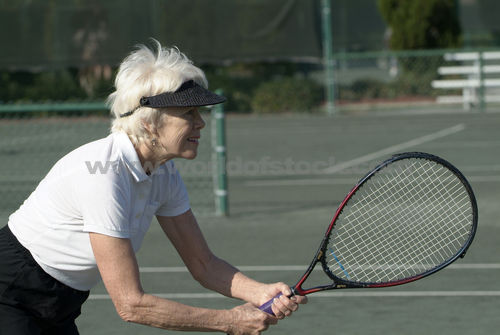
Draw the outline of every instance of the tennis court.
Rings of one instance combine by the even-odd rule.
[[[199,215],[198,220],[214,253],[235,265],[255,279],[263,281],[283,281],[293,285],[310,261],[337,206],[355,182],[377,163],[393,153],[407,151],[423,151],[441,156],[459,168],[469,180],[476,194],[479,210],[479,228],[474,242],[465,257],[437,274],[411,284],[385,289],[331,291],[309,296],[309,303],[295,315],[268,330],[268,334],[490,334],[499,332],[500,320],[497,315],[500,308],[500,242],[500,134],[500,113],[421,113],[407,113],[326,116],[232,116],[227,119],[230,218],[220,218],[210,215]],[[193,280],[183,267],[181,260],[163,236],[158,226],[153,224],[138,255],[143,286],[146,291],[192,305],[213,308],[228,308],[239,303],[206,290]],[[81,334],[163,334],[162,330],[126,323],[119,319],[103,286],[95,287],[78,321]],[[317,270],[311,283],[320,282],[323,274]]]

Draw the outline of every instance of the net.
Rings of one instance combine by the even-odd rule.
[[[456,175],[446,167],[433,161],[420,158],[398,160],[388,165],[373,176],[353,195],[340,214],[333,229],[327,252],[327,263],[330,270],[336,277],[353,282],[364,283],[376,283],[396,281],[413,277],[426,272],[453,258],[469,239],[472,228],[474,212],[470,197],[464,185]]]
[[[56,161],[74,149],[88,142],[105,137],[109,134],[110,120],[106,117],[82,117],[59,116],[55,117],[0,118],[0,217],[3,224],[7,223],[8,216],[16,210],[36,187],[40,180],[45,176]],[[189,193],[191,203],[194,213],[203,215],[214,213],[213,183],[211,174],[192,167],[193,163],[210,170],[211,164],[210,122],[207,122],[207,127],[203,130],[197,159],[189,162],[175,162],[183,178]],[[205,121],[211,115],[204,115]]]

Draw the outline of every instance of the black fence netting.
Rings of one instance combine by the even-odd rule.
[[[117,65],[136,43],[146,43],[151,36],[167,46],[177,46],[197,62],[219,62],[224,60],[303,59],[320,59],[321,55],[319,31],[318,1],[300,0],[213,0],[209,1],[203,0],[145,0],[141,1],[125,0],[51,0],[0,2],[0,38],[2,42],[0,67],[8,68],[67,67],[72,66],[79,67],[100,64]]]
[[[16,211],[26,198],[30,195],[56,162],[68,153],[82,145],[106,137],[110,132],[110,117],[89,115],[85,116],[80,113],[54,113],[41,112],[37,113],[17,113],[15,118],[6,113],[0,113],[0,218],[2,225],[6,223],[9,215]],[[180,160],[174,161],[187,187],[193,211],[198,214],[211,214],[215,212],[215,204],[212,165],[211,124],[209,114],[204,113],[203,116],[208,126],[203,130],[197,159],[192,161]]]

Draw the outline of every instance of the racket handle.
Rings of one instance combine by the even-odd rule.
[[[260,310],[269,314],[275,316],[275,315],[271,308],[273,303],[274,299],[279,298],[282,294],[283,293],[279,293],[279,294],[272,298],[268,301],[259,307]],[[229,335],[228,333],[227,335]]]
[[[269,314],[275,316],[275,315],[272,310],[272,306],[274,299],[279,298],[282,294],[283,293],[279,293],[279,294],[272,298],[268,301],[259,307],[260,310]]]

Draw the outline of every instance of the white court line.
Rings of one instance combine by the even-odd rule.
[[[271,180],[251,180],[243,182],[243,185],[249,187],[260,187],[285,186],[304,186],[327,185],[350,185],[354,186],[359,180],[354,178],[303,178],[305,179]],[[487,183],[500,182],[500,175],[486,175],[482,176],[465,176],[469,182],[477,182],[475,183],[483,182]]]
[[[496,297],[500,296],[500,291],[369,291],[365,290],[357,291],[345,291],[330,292],[320,292],[313,295],[315,298],[324,297],[395,297]],[[228,298],[218,293],[150,293],[153,295],[161,298],[170,299],[201,299]],[[91,300],[108,300],[111,298],[106,294],[91,294],[88,299]]]
[[[461,166],[460,169],[463,172],[475,172],[496,171],[500,171],[500,165],[491,165],[485,164],[487,165],[479,165],[465,166]]]
[[[332,174],[358,165],[364,163],[369,162],[375,159],[392,154],[405,150],[409,148],[447,136],[465,130],[465,124],[459,124],[452,127],[443,129],[437,132],[420,137],[409,141],[394,145],[378,151],[357,158],[352,160],[335,165],[325,169],[323,172],[326,174]]]
[[[495,296],[500,296],[500,291],[378,291],[363,291],[350,291],[320,292],[313,295],[316,297],[459,297],[480,296],[484,297]],[[256,272],[271,271],[275,272],[282,271],[305,271],[307,265],[270,265],[268,266],[237,266],[241,271]],[[170,299],[201,299],[224,298],[225,296],[215,293],[153,293],[153,295],[163,298]],[[500,269],[500,263],[482,263],[474,264],[460,263],[458,264],[452,264],[446,269],[465,270],[495,270]],[[188,271],[186,267],[140,267],[140,273],[187,273]],[[91,294],[88,300],[108,300],[111,298],[106,294]],[[315,268],[314,271],[320,271],[320,268]]]
[[[471,182],[500,182],[500,176],[472,176],[470,177],[465,177]]]
[[[326,185],[354,185],[360,180],[355,178],[303,178],[305,179],[271,180],[270,179],[264,180],[250,180],[243,183],[244,186],[254,187],[271,186],[303,186]]]
[[[236,266],[240,271],[257,272],[268,272],[291,271],[305,271],[308,266],[306,265],[270,265],[268,266]],[[500,263],[459,263],[450,265],[445,269],[466,270],[495,270],[500,269]],[[142,273],[187,273],[188,271],[186,267],[140,267],[139,270]],[[322,269],[317,267],[314,270],[320,271]]]
[[[459,297],[478,296],[482,297],[489,296],[500,296],[500,291],[397,291],[375,292],[353,292],[349,291],[347,292],[320,292],[314,295],[320,297]]]

